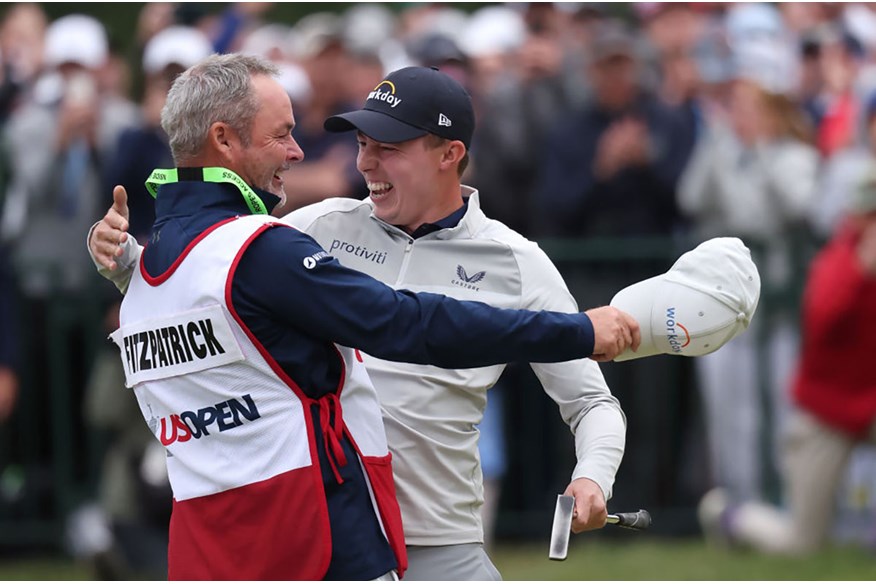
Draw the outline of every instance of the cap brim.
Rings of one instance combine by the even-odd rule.
[[[661,354],[699,356],[713,352],[747,328],[747,322],[719,299],[701,291],[667,279],[664,274],[632,285],[617,293],[610,304],[634,317],[640,325],[641,343],[637,351],[627,350],[617,357],[614,361],[623,361]]]
[[[386,114],[371,110],[359,110],[329,117],[324,123],[324,129],[329,132],[342,132],[358,130],[370,138],[379,142],[396,143],[414,139],[425,135],[429,132],[400,121]]]
[[[623,361],[656,355],[661,353],[652,340],[651,321],[654,294],[662,281],[662,276],[657,276],[631,285],[618,292],[611,301],[610,305],[631,315],[639,324],[641,335],[641,342],[638,350],[634,352],[629,348],[614,359],[614,361]]]

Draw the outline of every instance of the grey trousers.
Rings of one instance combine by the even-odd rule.
[[[502,580],[501,576],[486,553],[482,544],[477,543],[444,546],[407,546],[409,565],[404,577],[405,581],[422,581],[426,580],[463,581],[467,580],[494,581]]]

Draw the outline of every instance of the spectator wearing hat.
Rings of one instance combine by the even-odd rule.
[[[44,74],[34,87],[33,100],[13,113],[3,131],[2,138],[11,171],[4,210],[4,237],[10,242],[13,261],[22,290],[22,319],[31,324],[35,346],[27,348],[29,354],[47,356],[44,324],[50,302],[74,302],[88,293],[88,260],[75,250],[83,232],[97,219],[104,200],[102,177],[106,171],[110,154],[122,129],[136,123],[139,115],[133,103],[101,93],[96,77],[108,59],[108,44],[104,28],[95,18],[73,13],[52,22],[46,33],[43,55]],[[70,338],[73,393],[80,397],[88,364],[76,353],[82,349],[81,336],[73,329]],[[45,367],[36,372],[35,384],[42,390],[48,390]]]
[[[873,349],[876,345],[876,330],[871,324],[876,321],[876,165],[871,163],[863,179],[854,190],[842,225],[811,263],[804,293],[802,351],[791,393],[795,407],[783,445],[783,460],[786,512],[756,501],[735,501],[720,489],[709,492],[700,503],[700,517],[707,535],[749,545],[763,552],[800,555],[816,551],[827,543],[833,526],[834,506],[843,472],[856,445],[876,442],[876,369],[872,365]]]
[[[95,220],[104,199],[101,179],[121,129],[136,123],[138,116],[135,105],[117,97],[101,95],[96,76],[108,59],[108,44],[103,26],[92,17],[74,14],[57,19],[49,27],[45,39],[44,62],[46,73],[35,88],[35,102],[15,112],[4,131],[3,140],[13,169],[6,208],[15,217],[6,217],[6,237],[13,239],[13,255],[21,274],[21,282],[26,298],[45,297],[54,284],[69,291],[81,291],[86,283],[88,263],[75,250],[75,243]]]

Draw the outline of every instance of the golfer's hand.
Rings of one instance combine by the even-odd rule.
[[[571,529],[573,533],[580,533],[584,531],[599,529],[605,526],[607,517],[607,509],[604,495],[600,487],[592,479],[580,478],[571,482],[563,494],[574,496],[575,504]]]
[[[128,240],[129,214],[127,203],[127,194],[125,188],[121,186],[116,186],[113,191],[113,204],[104,217],[95,227],[92,231],[89,243],[89,249],[98,263],[110,270],[114,270],[118,267],[115,259],[121,256],[123,252],[121,244]]]
[[[605,362],[612,360],[628,348],[637,350],[641,341],[641,335],[639,325],[635,319],[627,313],[610,306],[606,306],[584,311],[590,317],[594,330],[594,349],[591,358],[596,361]]]

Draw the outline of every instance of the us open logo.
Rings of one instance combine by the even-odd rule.
[[[255,402],[249,393],[240,399],[232,398],[214,405],[203,407],[195,411],[187,411],[177,414],[173,413],[157,420],[150,420],[150,428],[157,434],[163,446],[169,446],[176,442],[184,443],[192,439],[198,440],[211,435],[211,431],[224,432],[242,425],[248,421],[252,422],[261,417]],[[153,426],[160,426],[160,432],[156,432],[159,428]]]
[[[690,344],[691,339],[688,330],[680,323],[676,319],[676,311],[675,307],[668,307],[666,311],[666,318],[665,322],[667,339],[671,349],[675,353],[679,353]]]

